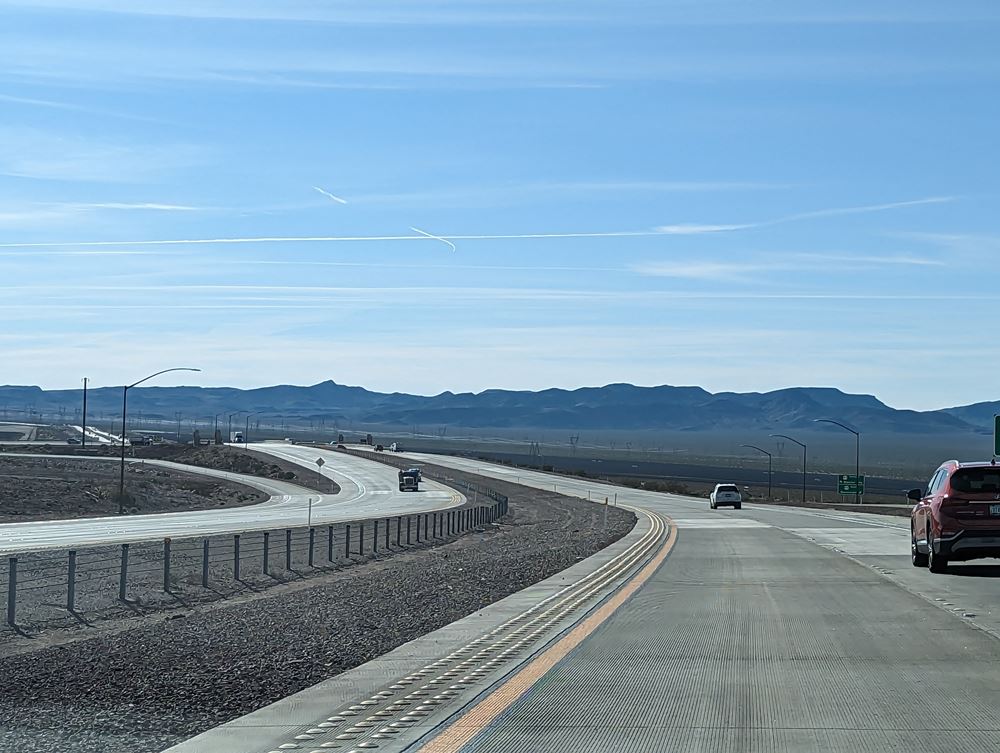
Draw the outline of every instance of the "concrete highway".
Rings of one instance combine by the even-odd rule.
[[[322,475],[335,480],[341,486],[338,494],[320,494],[291,483],[155,460],[127,460],[127,462],[162,466],[191,473],[236,481],[262,490],[273,496],[258,505],[202,511],[0,524],[0,554],[134,542],[168,537],[177,538],[306,525],[310,498],[314,525],[440,509],[462,504],[464,498],[456,492],[433,482],[423,481],[420,492],[399,492],[396,470],[375,462],[344,454],[278,443],[250,444],[251,449],[286,459],[317,472],[316,458],[323,457]],[[43,455],[39,457],[94,460],[118,463],[115,458]]]
[[[413,463],[431,462],[587,498],[613,497],[636,508],[640,523],[624,540],[559,575],[358,668],[170,750],[174,753],[352,750],[501,753],[631,751],[735,752],[868,751],[996,751],[1000,724],[1000,566],[990,561],[955,565],[950,574],[938,575],[910,566],[907,519],[746,504],[741,511],[709,509],[706,500],[644,492],[459,459],[412,454]]]

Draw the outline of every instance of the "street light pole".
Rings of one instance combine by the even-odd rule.
[[[119,515],[124,514],[124,480],[125,458],[126,430],[127,398],[127,390],[148,380],[165,373],[177,371],[184,371],[201,372],[198,368],[176,367],[157,372],[126,386],[123,387],[123,395],[122,428],[120,440],[121,449],[120,454],[120,472],[118,498]]]
[[[232,442],[232,418],[242,411],[236,411],[228,415],[228,438],[227,442]]]
[[[860,489],[860,432],[838,421],[831,419],[814,419],[814,422],[830,423],[838,426],[854,434],[856,439],[856,491],[855,495],[856,499],[856,504],[862,504]]]
[[[219,438],[219,431],[218,427],[219,419],[222,414],[215,414],[214,418],[215,418],[214,432],[213,434],[212,443],[213,445],[217,443]]]
[[[82,419],[82,427],[81,449],[86,449],[86,433],[87,411],[87,394],[88,378],[84,377],[83,380],[83,396]]]
[[[740,446],[754,449],[768,456],[768,499],[772,500],[772,453],[758,446],[748,444],[744,444]]]
[[[805,504],[806,500],[806,474],[807,452],[807,445],[787,435],[781,434],[771,434],[770,437],[777,437],[786,439],[802,447],[803,454],[802,465],[802,503]]]
[[[249,417],[260,415],[259,411],[258,413],[249,413],[246,417],[246,422],[245,431],[243,439],[244,439],[245,451],[250,452],[248,447],[249,443]]]

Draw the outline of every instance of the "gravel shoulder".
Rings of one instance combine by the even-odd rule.
[[[21,753],[62,749],[116,753],[140,749],[159,750],[356,666],[554,574],[619,539],[635,525],[634,514],[618,508],[607,509],[585,501],[439,468],[437,475],[485,483],[510,497],[510,512],[503,522],[435,547],[399,553],[275,589],[244,601],[187,611],[181,619],[150,620],[97,637],[0,659],[0,737]]]
[[[116,515],[118,511],[117,497],[119,469],[116,464],[101,460],[48,457],[28,458],[0,454],[0,523]],[[266,500],[269,496],[259,490],[234,482],[133,463],[125,468],[125,484],[128,497],[127,507],[143,513],[175,512],[255,504]]]

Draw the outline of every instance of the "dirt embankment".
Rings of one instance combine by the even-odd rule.
[[[340,487],[331,479],[324,477],[321,482],[315,470],[263,453],[245,451],[237,447],[212,445],[196,447],[192,445],[162,445],[135,448],[135,457],[161,459],[201,467],[285,481],[330,494],[337,493]]]
[[[36,520],[107,516],[118,514],[119,466],[112,462],[89,459],[72,459],[52,457],[13,457],[0,454],[0,523]],[[128,463],[125,470],[126,510],[139,513],[173,512],[253,504],[268,499],[268,494],[241,484],[163,469],[156,466]]]

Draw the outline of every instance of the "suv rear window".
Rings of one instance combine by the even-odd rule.
[[[739,491],[737,487],[733,485],[723,485],[718,487],[717,492],[729,492],[738,493]]]
[[[1000,467],[994,468],[979,468],[959,470],[954,473],[950,481],[952,491],[974,494],[981,493],[1000,493]]]

